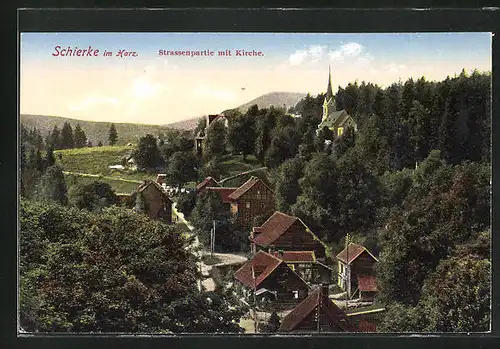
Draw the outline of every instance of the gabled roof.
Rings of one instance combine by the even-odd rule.
[[[159,184],[154,181],[150,180],[146,180],[136,188],[137,193],[138,192],[142,192],[147,188],[152,185],[166,198],[170,201],[172,201],[171,200],[167,194]]]
[[[266,278],[272,274],[272,273],[283,261],[263,251],[258,251],[253,257],[253,258],[246,262],[241,268],[236,271],[234,275],[236,279],[248,287],[254,289],[260,285]],[[254,270],[262,269],[260,274],[255,273],[255,282],[254,280],[252,270],[252,266]]]
[[[345,263],[349,264],[351,263],[364,252],[366,251],[374,260],[378,262],[378,259],[372,254],[363,246],[354,243],[350,243],[349,245],[336,256],[336,258]],[[349,259],[348,263],[347,261],[347,254],[349,258]]]
[[[202,189],[206,186],[214,187],[215,186],[219,186],[218,182],[212,177],[210,177],[210,176],[206,178],[195,187],[196,190],[198,191]]]
[[[316,262],[316,259],[314,251],[283,251],[282,255],[280,255],[280,252],[274,252],[274,256],[288,263],[302,263],[300,262],[308,263],[312,263]]]
[[[299,219],[296,217],[290,216],[281,212],[277,211],[272,215],[259,227],[253,228],[254,232],[259,232],[260,234],[256,236],[253,240],[257,245],[265,247],[273,243],[291,226]]]
[[[260,182],[262,182],[266,187],[267,188],[272,191],[262,180],[256,177],[252,176],[251,178],[235,190],[229,197],[232,200],[236,200],[238,199],[255,185]]]
[[[325,127],[331,128],[335,127],[338,123],[339,119],[346,117],[343,115],[348,115],[347,111],[344,108],[343,110],[337,111],[333,111],[329,112],[325,120],[324,119],[318,127],[321,128]]]
[[[233,188],[227,187],[206,187],[207,192],[208,191],[212,191],[217,192],[220,196],[223,203],[230,203],[229,195],[237,189],[238,188],[231,187]]]
[[[322,294],[320,286],[315,290],[306,298],[300,303],[288,314],[283,319],[279,331],[284,332],[292,331],[308,316],[312,313],[317,311],[318,305],[320,313],[324,314],[329,321],[329,324],[332,329],[337,328],[347,332],[352,330],[351,324],[346,315],[333,301],[329,299],[327,295]]]
[[[359,290],[363,292],[377,292],[376,279],[374,276],[368,275],[358,275],[357,277]]]

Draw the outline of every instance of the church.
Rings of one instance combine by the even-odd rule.
[[[327,91],[323,105],[323,109],[322,120],[318,127],[318,132],[325,127],[333,131],[336,136],[341,136],[348,127],[352,127],[357,132],[357,125],[353,117],[349,115],[345,109],[337,110],[335,100],[332,89],[331,80],[331,73],[329,67],[329,75]]]

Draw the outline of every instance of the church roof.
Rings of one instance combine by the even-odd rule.
[[[329,76],[327,90],[325,98],[328,99],[329,99],[333,97],[333,93],[331,83],[331,78],[330,65],[329,68]]]
[[[329,112],[328,115],[325,120],[323,120],[319,126],[319,128],[327,127],[330,128],[334,128],[338,126],[339,120],[343,119],[346,117],[345,115],[349,116],[346,110],[344,109],[342,110]]]

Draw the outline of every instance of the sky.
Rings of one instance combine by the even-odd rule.
[[[20,44],[20,113],[59,116],[83,120],[156,124],[166,124],[204,115],[218,113],[245,103],[265,93],[280,91],[309,93],[316,95],[326,91],[330,66],[334,91],[350,82],[364,81],[386,86],[401,79],[424,77],[428,80],[440,80],[467,70],[491,71],[491,33],[396,33],[374,34],[270,33],[22,33]],[[159,51],[214,51],[213,56],[162,56]],[[62,49],[89,49],[99,49],[97,56],[61,56]],[[262,56],[236,56],[236,50],[261,52]],[[117,56],[120,50],[136,53],[126,56]],[[232,56],[219,55],[219,51],[231,50]],[[105,56],[104,51],[111,52],[112,56]]]

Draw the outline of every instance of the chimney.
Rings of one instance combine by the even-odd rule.
[[[328,298],[329,294],[329,285],[325,283],[322,283],[321,286],[321,295],[324,296]]]
[[[284,253],[283,249],[279,249],[281,250],[278,250],[278,257],[281,259],[283,259],[283,255]]]

